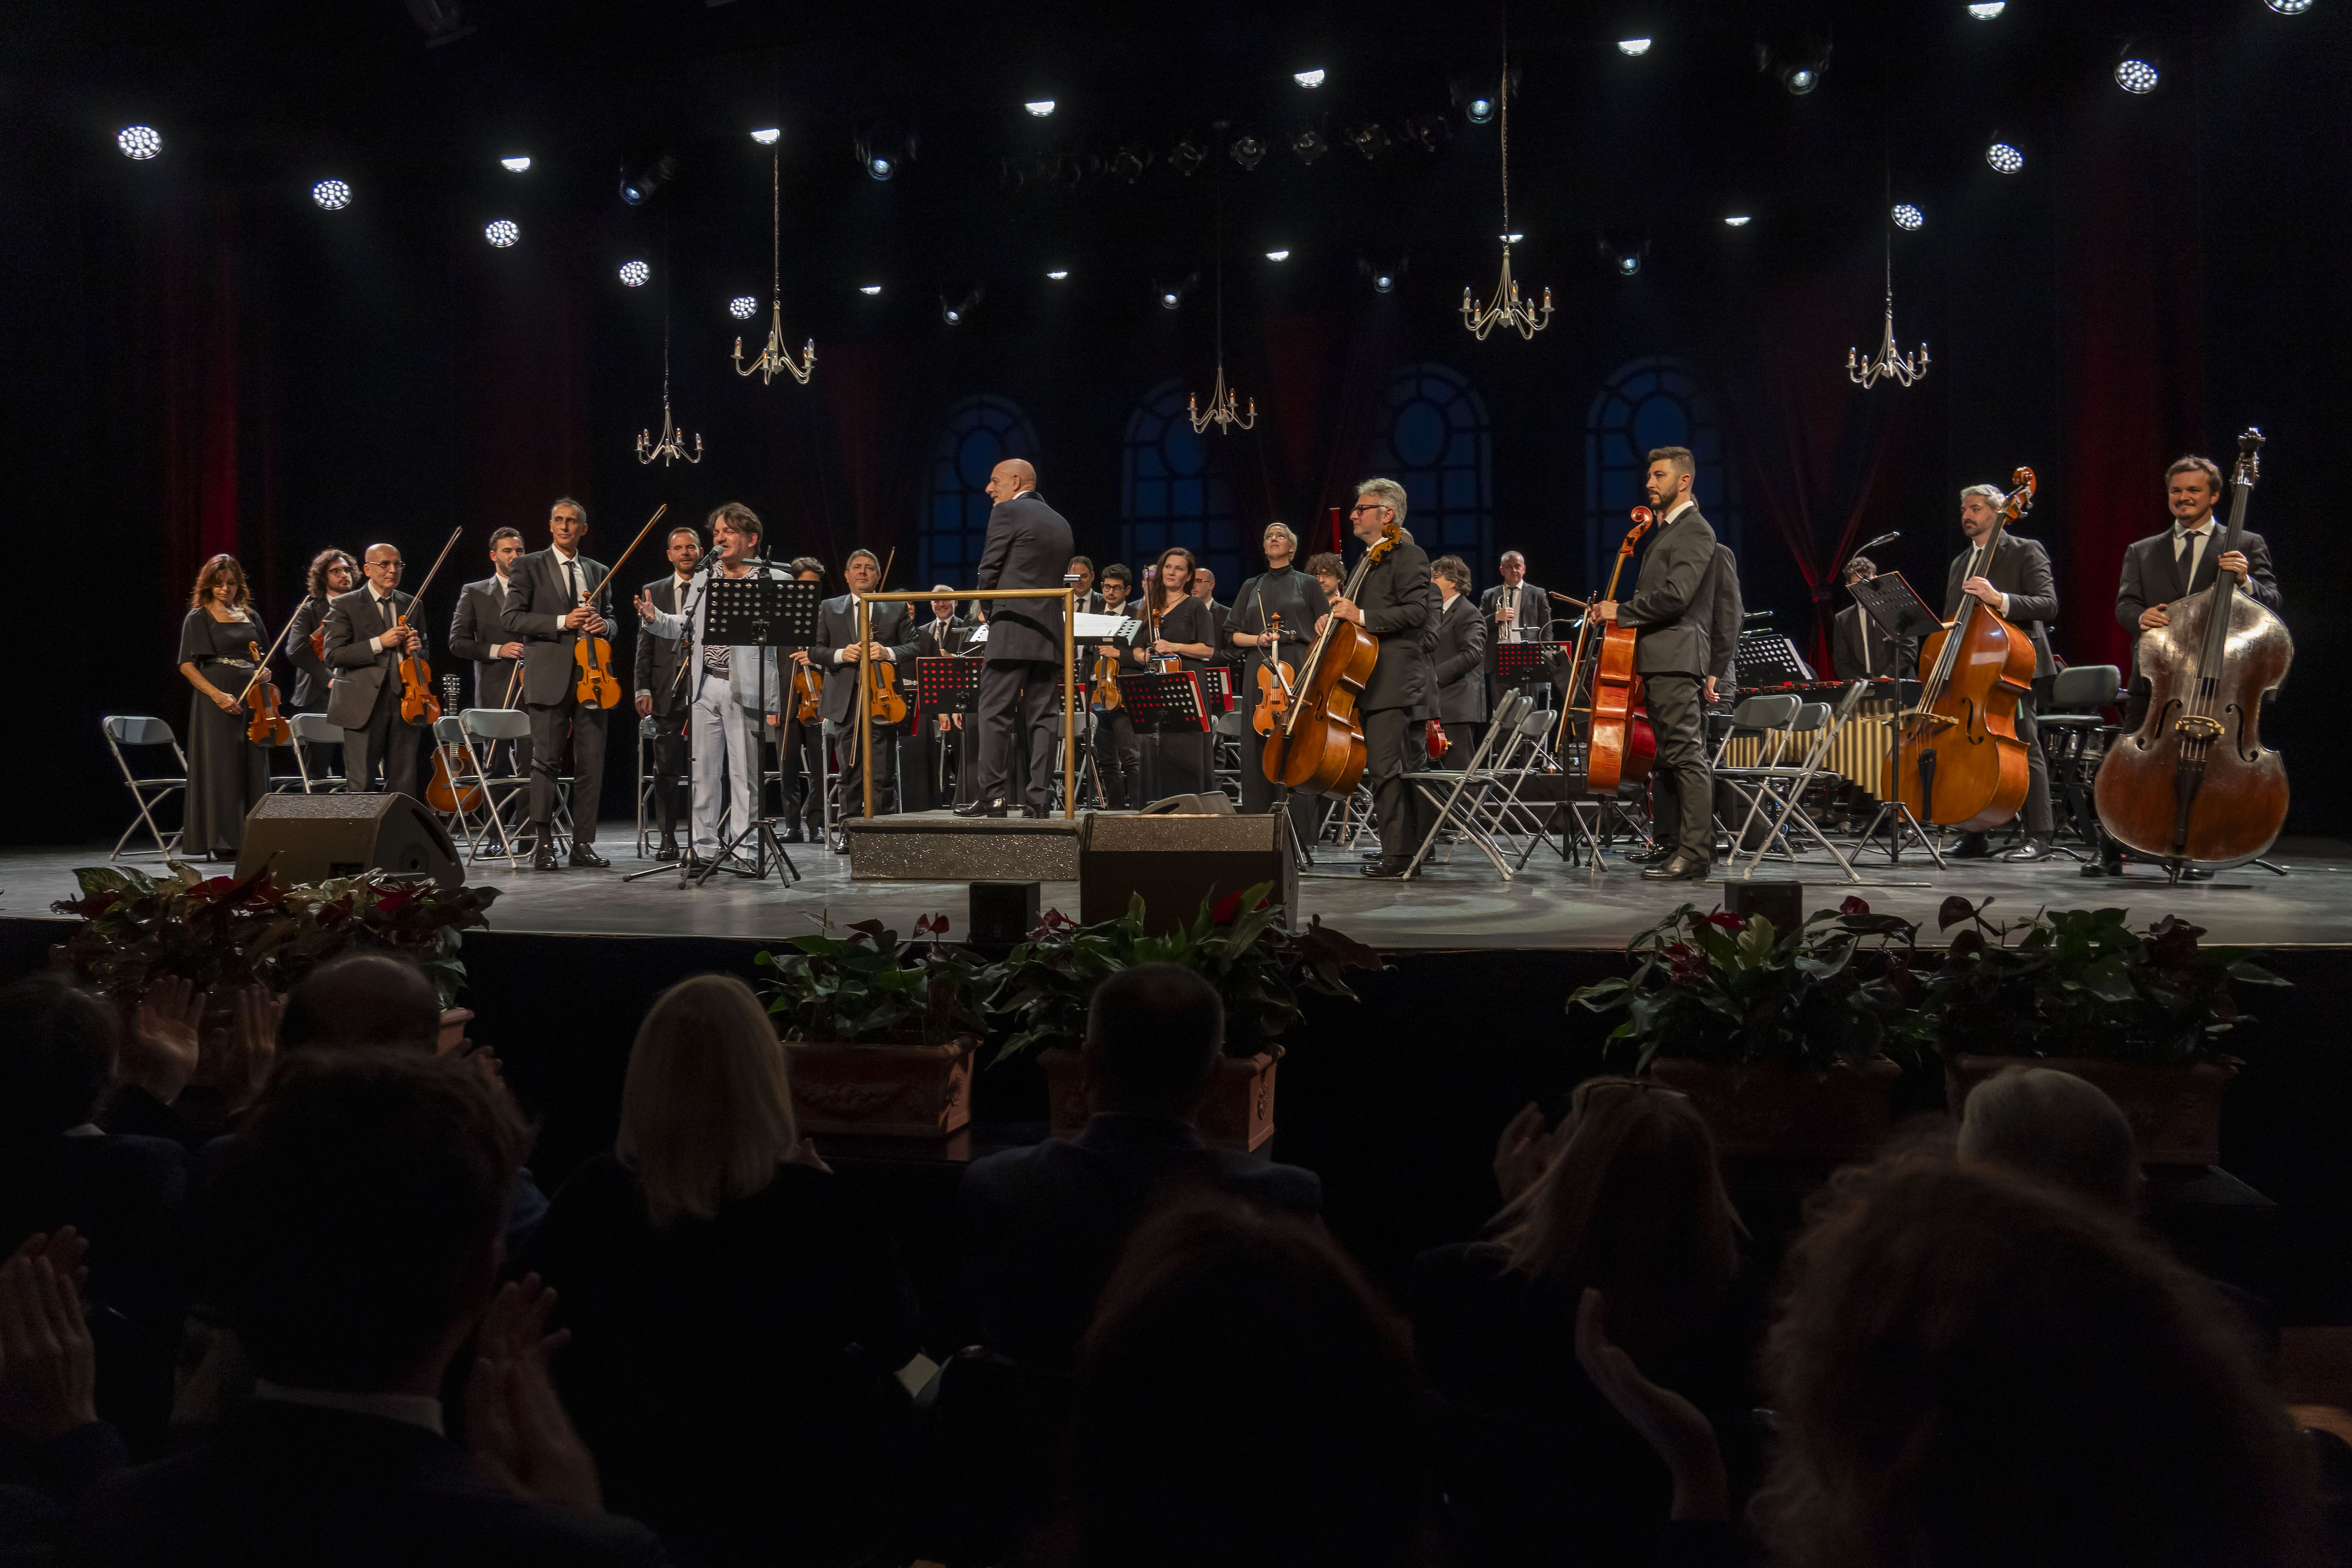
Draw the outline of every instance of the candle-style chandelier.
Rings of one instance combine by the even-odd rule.
[[[762,353],[748,367],[740,360],[742,343],[740,338],[734,342],[733,361],[739,377],[758,373],[765,385],[780,371],[789,373],[799,384],[808,384],[814,371],[814,339],[805,342],[801,361],[796,363],[783,345],[781,320],[781,242],[780,153],[772,162],[772,299],[771,333]]]
[[[1511,243],[1517,236],[1511,229],[1508,204],[1508,105],[1512,96],[1507,44],[1507,8],[1505,13],[1502,77],[1498,89],[1502,208],[1502,263],[1495,292],[1483,310],[1475,307],[1470,287],[1465,287],[1461,307],[1465,327],[1482,341],[1498,326],[1516,330],[1524,339],[1530,339],[1549,324],[1554,309],[1549,287],[1544,288],[1540,311],[1524,303],[1511,268]]]
[[[649,431],[641,431],[635,445],[637,458],[641,465],[649,465],[657,460],[667,465],[678,459],[698,465],[702,459],[702,443],[699,434],[694,435],[692,455],[687,452],[687,433],[674,427],[670,402],[669,350],[670,327],[666,287],[665,298],[663,398],[664,414],[660,438],[656,442]]]
[[[1215,343],[1217,365],[1213,391],[1206,412],[1202,412],[1196,393],[1188,399],[1188,418],[1196,434],[1203,433],[1213,424],[1223,434],[1253,428],[1255,421],[1255,399],[1248,400],[1246,413],[1242,413],[1242,400],[1227,385],[1223,364],[1223,317],[1222,162],[1216,176]]]
[[[1882,379],[1889,379],[1906,389],[1927,372],[1930,362],[1928,347],[1923,340],[1914,356],[1898,352],[1895,330],[1892,286],[1892,236],[1895,211],[1891,200],[1891,162],[1889,159],[1886,184],[1890,210],[1885,233],[1885,278],[1884,329],[1881,344],[1867,363],[1860,359],[1857,349],[1850,348],[1847,368],[1850,381],[1867,390]],[[1908,226],[1917,226],[1916,209],[1906,209],[1914,219]]]

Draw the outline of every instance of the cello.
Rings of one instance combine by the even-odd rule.
[[[1330,616],[1299,673],[1276,743],[1262,749],[1261,765],[1266,779],[1287,789],[1343,795],[1352,790],[1368,765],[1367,744],[1357,707],[1379,658],[1379,639],[1356,623]],[[1386,558],[1401,541],[1402,528],[1391,512],[1380,538],[1370,545],[1344,588],[1342,597],[1354,603],[1373,564]]]
[[[623,690],[610,667],[611,651],[609,641],[604,636],[588,634],[583,628],[573,643],[573,657],[579,671],[574,695],[579,706],[607,709],[617,706],[623,699]],[[635,538],[593,586],[583,589],[579,607],[587,609],[667,509],[664,502]]]
[[[430,689],[431,667],[419,652],[404,652],[396,668],[403,686],[400,711],[403,721],[412,725],[433,725],[442,716],[442,706]],[[395,629],[406,629],[412,613],[462,532],[462,528],[454,529],[433,566],[395,623]]]
[[[2135,663],[2152,688],[2140,728],[2111,746],[2094,786],[2099,818],[2109,834],[2133,851],[2168,862],[2176,877],[2184,866],[2223,868],[2258,857],[2272,845],[2284,825],[2289,785],[2279,752],[2263,747],[2258,731],[2262,700],[2282,684],[2293,656],[2292,640],[2275,613],[2243,591],[2234,572],[2217,570],[2211,586],[2170,606],[2170,623],[2141,632]],[[2224,554],[2241,548],[2264,436],[2252,427],[2240,437]]]
[[[2030,752],[2016,730],[2017,703],[2030,695],[2037,658],[2029,635],[1969,594],[1952,621],[1923,640],[1920,654],[1922,675],[1917,706],[1899,715],[1885,768],[1902,802],[1919,821],[1976,832],[2009,821],[2022,807],[2029,786]],[[2033,471],[2021,465],[2012,475],[2012,486],[1983,541],[1972,550],[1962,580],[1989,570],[2010,525],[2030,509],[2038,486]]]
[[[1603,624],[1591,663],[1587,758],[1587,791],[1606,796],[1615,796],[1621,783],[1646,779],[1655,758],[1655,739],[1646,716],[1633,711],[1643,702],[1642,683],[1633,667],[1637,630],[1612,622]],[[1636,505],[1629,514],[1633,525],[1622,540],[1603,600],[1615,601],[1621,575],[1637,545],[1655,522],[1649,507]]]

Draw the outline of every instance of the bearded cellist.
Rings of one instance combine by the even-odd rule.
[[[2005,530],[1990,563],[1975,561],[1982,542],[2000,520],[2007,494],[1998,486],[1979,483],[1961,490],[1961,528],[1970,544],[1949,567],[1944,617],[1949,622],[1958,617],[1964,597],[1973,596],[2003,620],[2025,632],[2035,648],[2035,678],[2049,678],[2055,670],[2045,625],[2056,616],[2058,604],[2049,556],[2041,542]],[[2028,695],[2018,700],[2014,730],[2027,750],[2029,779],[2022,812],[2024,841],[2000,858],[2012,862],[2039,862],[2052,857],[2053,815],[2045,756],[2038,742],[2033,698]],[[1955,859],[1985,858],[1991,853],[1984,831],[1964,832],[1953,852]]]

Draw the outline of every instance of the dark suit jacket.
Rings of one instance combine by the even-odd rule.
[[[401,655],[390,647],[372,653],[370,640],[390,631],[413,603],[412,595],[395,590],[389,612],[376,605],[371,587],[363,587],[332,600],[325,626],[325,661],[334,673],[325,710],[330,722],[348,730],[364,728],[382,691],[398,689],[396,670]],[[420,635],[419,656],[430,659],[430,640],[423,626],[415,625]]]
[[[1708,580],[1714,569],[1717,538],[1695,503],[1671,523],[1662,524],[1650,531],[1633,594],[1620,601],[1618,623],[1636,630],[1635,669],[1640,674],[1684,674],[1703,676],[1714,669],[1709,630],[1713,610]]]
[[[1842,681],[1893,676],[1907,677],[1916,670],[1917,649],[1916,639],[1895,639],[1878,626],[1858,605],[1849,605],[1833,618],[1832,649],[1835,676]],[[1867,640],[1866,668],[1864,656],[1865,636]]]
[[[1393,549],[1371,566],[1360,589],[1356,602],[1364,618],[1364,628],[1380,640],[1379,660],[1358,706],[1363,711],[1433,706],[1436,695],[1428,655],[1429,624],[1433,615],[1435,595],[1426,553],[1415,544],[1402,538]]]
[[[974,622],[958,614],[943,624],[935,620],[926,619],[914,628],[918,657],[940,657],[961,653],[968,645]]]
[[[563,618],[580,603],[567,585],[566,573],[551,548],[519,557],[511,571],[502,624],[506,638],[525,643],[522,701],[532,706],[551,706],[562,703],[578,678],[572,646],[584,633],[562,627]],[[606,567],[583,553],[575,558],[582,583],[597,612],[610,623],[614,618]]]
[[[1708,637],[1711,662],[1707,672],[1717,679],[1718,701],[1727,701],[1736,690],[1736,652],[1743,622],[1744,607],[1736,559],[1728,548],[1717,541],[1707,586]]]
[[[1437,691],[1437,717],[1443,722],[1482,722],[1488,716],[1484,665],[1487,639],[1486,621],[1467,594],[1456,596],[1448,606],[1443,602],[1435,619],[1433,682]]]
[[[2046,549],[2038,540],[2005,533],[1990,568],[1982,575],[2011,601],[2004,619],[2026,632],[2036,648],[2036,676],[2053,675],[2055,671],[2045,624],[2055,618],[2058,605],[2053,579]],[[1957,616],[1963,601],[1961,589],[1973,547],[1956,557],[1948,572],[1948,591],[1943,613],[1948,622]]]
[[[2181,581],[2180,563],[2175,559],[2172,529],[2134,542],[2125,551],[2116,612],[2118,623],[2131,635],[2132,644],[2126,668],[2126,680],[2136,672],[2140,614],[2152,605],[2168,605],[2212,585],[2227,533],[2216,518],[2214,536],[2203,550],[2193,582]],[[2283,605],[2267,546],[2261,535],[2248,531],[2242,536],[2240,548],[2248,559],[2249,574],[2243,586],[2250,596],[2275,612]]]
[[[690,706],[695,694],[690,684],[677,680],[677,665],[688,644],[686,639],[657,636],[640,626],[635,638],[632,695],[651,695],[656,712],[666,716],[683,712]],[[677,614],[680,608],[677,576],[673,571],[644,589],[658,610]]]
[[[1496,668],[1501,627],[1494,619],[1497,607],[1512,595],[1517,610],[1517,623],[1524,642],[1538,638],[1550,617],[1550,602],[1545,590],[1525,580],[1515,591],[1499,584],[1480,593],[1476,606],[1486,627],[1487,636],[1484,667],[1490,673]]]
[[[329,609],[329,598],[322,596],[305,599],[293,612],[286,636],[285,647],[296,674],[290,698],[295,711],[317,711],[325,702],[333,674],[322,658],[311,653],[310,635],[322,626]]]
[[[188,1565],[405,1565],[426,1563],[516,1568],[522,1564],[653,1565],[667,1561],[652,1531],[625,1517],[590,1515],[515,1499],[485,1479],[457,1443],[418,1427],[372,1416],[259,1400],[238,1413],[220,1437],[183,1456],[121,1473],[89,1490],[78,1511],[68,1546],[74,1561],[122,1568]]]
[[[1073,549],[1073,537],[1067,522],[1033,489],[992,508],[974,587],[980,590],[1059,588]],[[1055,601],[1024,599],[984,603],[989,629],[985,657],[990,662],[1061,663],[1063,629],[1061,607]]]
[[[992,1154],[967,1166],[959,1193],[959,1229],[969,1294],[988,1347],[1019,1361],[1046,1367],[1066,1365],[1093,1315],[1096,1299],[1129,1233],[1159,1203],[1181,1191],[1204,1187],[1232,1194],[1264,1208],[1311,1215],[1320,1210],[1320,1180],[1313,1172],[1204,1145],[1192,1124],[1166,1117],[1097,1114],[1075,1138]]]
[[[858,640],[858,615],[855,595],[845,594],[824,601],[820,609],[819,643],[809,650],[811,660],[824,674],[820,716],[839,726],[850,722],[858,683],[858,664],[831,663],[834,650],[855,645]],[[910,606],[901,601],[872,604],[870,613],[870,639],[888,648],[896,660],[909,666],[921,649],[911,621]],[[904,673],[911,682],[911,668]]]
[[[496,576],[463,586],[450,628],[449,647],[453,655],[474,663],[475,706],[484,708],[508,707],[515,660],[498,658],[494,650],[513,639],[506,634],[501,620],[501,601]]]

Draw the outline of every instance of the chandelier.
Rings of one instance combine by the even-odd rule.
[[[656,442],[648,431],[641,431],[635,444],[637,459],[644,465],[658,460],[667,465],[678,459],[698,465],[702,459],[702,441],[698,434],[693,438],[693,450],[690,455],[686,449],[687,434],[675,427],[671,412],[669,373],[669,323],[667,297],[665,302],[663,422],[660,438]]]
[[[748,367],[741,361],[741,339],[735,340],[733,361],[738,376],[760,375],[764,386],[780,371],[788,373],[800,384],[808,384],[814,371],[814,339],[805,342],[801,361],[797,364],[783,345],[781,322],[780,153],[772,162],[772,329],[766,346],[759,357]]]
[[[1483,310],[1475,307],[1471,288],[1465,285],[1461,306],[1464,325],[1482,342],[1498,325],[1516,331],[1527,340],[1549,324],[1554,308],[1549,287],[1544,288],[1540,311],[1523,303],[1511,267],[1510,245],[1516,236],[1510,227],[1508,204],[1508,102],[1512,96],[1507,46],[1507,14],[1506,10],[1502,77],[1499,88],[1499,130],[1503,225],[1501,269],[1494,294]]]
[[[1914,356],[1898,352],[1895,329],[1892,283],[1892,226],[1885,231],[1885,312],[1882,342],[1869,361],[1862,361],[1856,350],[1850,347],[1847,368],[1850,381],[1866,390],[1881,379],[1890,379],[1906,389],[1926,374],[1931,363],[1927,345],[1923,340]],[[1890,206],[1891,221],[1901,221],[1906,212],[1911,217],[1906,227],[1917,227],[1920,220],[1916,208]],[[1887,174],[1887,190],[1891,203],[1891,158]]]
[[[1202,434],[1213,424],[1221,434],[1253,429],[1255,420],[1255,399],[1248,400],[1246,414],[1240,412],[1241,399],[1228,388],[1223,365],[1223,319],[1222,168],[1220,164],[1216,190],[1215,343],[1217,365],[1213,387],[1206,413],[1201,411],[1197,393],[1188,398],[1188,418],[1195,434]]]

